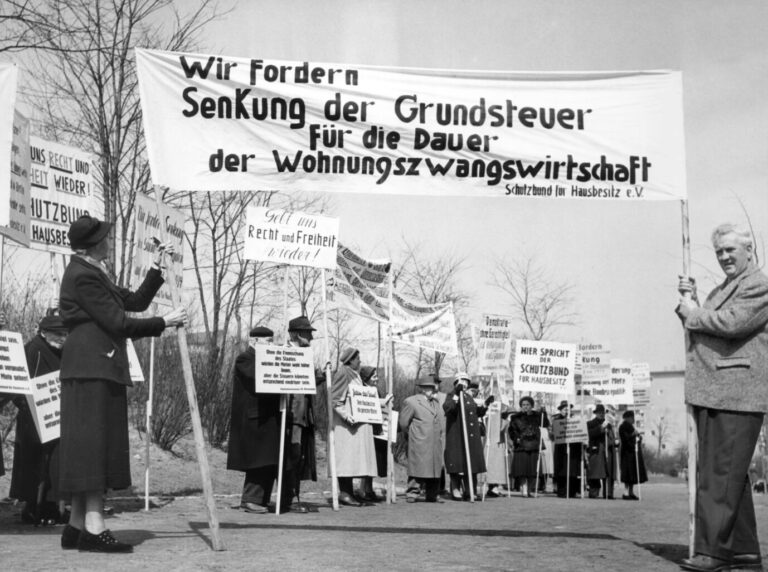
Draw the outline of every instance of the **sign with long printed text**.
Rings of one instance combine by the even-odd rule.
[[[26,247],[30,244],[29,234],[30,222],[30,173],[31,164],[30,151],[30,121],[16,110],[13,121],[13,136],[11,154],[9,215],[9,226],[0,226],[0,233]]]
[[[5,331],[0,331],[0,393],[23,394],[31,395],[32,391],[29,380],[29,376],[22,338],[20,333]]]
[[[556,419],[552,420],[553,434],[553,439],[555,444],[588,443],[589,438],[587,424],[581,415],[574,415],[568,418]]]
[[[46,443],[60,437],[60,393],[61,385],[59,377],[59,370],[48,374],[30,379],[30,384],[32,393],[26,397],[41,443]]]
[[[511,327],[512,321],[511,317],[489,314],[483,314],[482,319],[482,325],[476,328],[477,366],[478,373],[497,373],[505,376],[510,370],[510,365],[512,332]]]
[[[264,59],[257,54],[249,58],[136,49],[136,61],[147,149],[154,184],[199,191],[280,188],[312,191],[526,197],[596,201],[629,200],[680,200],[686,197],[681,73],[669,71],[581,72],[502,72],[420,69]]]
[[[608,344],[604,343],[583,343],[578,345],[577,350],[577,362],[580,366],[580,381],[578,378],[576,384],[577,390],[580,389],[589,395],[595,395],[594,390],[599,389],[605,386],[610,382],[611,376],[611,353]]]
[[[8,62],[0,62],[0,202],[0,226],[9,226],[10,220],[11,178],[11,162],[13,141],[14,107],[16,99],[16,94],[18,75],[18,69],[16,65]]]
[[[611,375],[609,383],[593,390],[593,396],[605,404],[620,405],[633,405],[632,376],[632,366],[631,362],[621,359],[611,359]]]
[[[382,411],[378,391],[376,387],[364,386],[350,384],[348,388],[351,410],[351,415],[355,422],[360,423],[374,423],[379,424],[383,422]]]
[[[293,394],[315,394],[316,391],[312,349],[308,347],[279,346],[273,345],[257,345],[254,347],[255,353],[255,392],[260,393]]]

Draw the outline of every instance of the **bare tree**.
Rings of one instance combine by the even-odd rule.
[[[514,316],[525,327],[525,334],[535,340],[548,339],[559,327],[575,325],[578,314],[572,309],[574,301],[572,297],[573,284],[567,281],[558,281],[532,257],[512,261],[497,259],[493,274],[493,285],[504,292],[509,296],[508,300]]]
[[[656,454],[657,458],[661,457],[663,451],[666,447],[666,442],[669,436],[670,430],[670,425],[668,420],[665,415],[660,415],[654,419],[651,428],[651,434],[656,440],[657,447]]]

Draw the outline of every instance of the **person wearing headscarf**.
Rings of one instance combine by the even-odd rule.
[[[545,412],[533,410],[534,402],[533,397],[525,396],[519,400],[520,411],[510,416],[508,432],[514,448],[511,471],[512,477],[519,481],[522,496],[533,497],[537,486],[537,477],[541,440],[540,426],[549,427],[549,421]]]
[[[336,471],[339,487],[339,503],[346,506],[363,506],[362,502],[354,497],[353,478],[372,477],[377,474],[376,456],[374,444],[373,429],[370,423],[361,423],[354,418],[349,391],[350,386],[363,386],[359,372],[361,367],[359,351],[353,348],[346,348],[340,355],[341,367],[334,373],[331,391],[332,404],[334,409],[332,430],[334,430]]]
[[[377,464],[377,476],[382,478],[387,476],[387,461],[388,449],[390,445],[388,439],[380,437],[384,432],[383,424],[372,424],[374,436],[374,442]],[[370,366],[362,366],[360,369],[360,375],[363,385],[376,388],[379,395],[380,406],[382,410],[386,408],[392,397],[388,395],[382,398],[381,393],[378,387],[378,373],[377,368]],[[379,502],[384,499],[376,494],[373,488],[373,477],[364,477],[362,480],[362,491],[361,495],[364,500],[370,502]]]
[[[466,373],[460,372],[455,376],[453,394],[446,397],[443,407],[446,419],[445,447],[444,456],[445,468],[450,477],[451,497],[455,500],[470,500],[469,473],[467,465],[467,452],[464,445],[464,430],[467,435],[472,476],[473,491],[476,495],[477,475],[486,471],[480,423],[480,418],[485,415],[487,407],[493,400],[493,395],[486,399],[485,404],[479,407],[468,391],[472,378]],[[462,402],[466,418],[462,417]]]
[[[59,307],[61,318],[69,333],[62,349],[61,382],[60,494],[71,499],[71,517],[61,536],[62,548],[98,552],[133,552],[133,545],[117,540],[105,526],[103,496],[105,489],[126,489],[131,483],[126,390],[131,384],[126,339],[159,336],[166,328],[184,325],[187,310],[178,307],[162,317],[134,318],[126,313],[146,311],[163,282],[161,265],[165,254],[172,250],[161,243],[156,250],[154,264],[137,290],[132,292],[115,284],[104,265],[112,249],[111,224],[85,214],[71,224],[68,233],[69,243],[74,252],[61,280]]]
[[[634,425],[635,420],[634,411],[628,410],[623,413],[623,420],[618,429],[620,444],[620,462],[621,480],[626,489],[626,493],[621,498],[625,500],[640,500],[634,493],[634,485],[646,482],[648,479],[642,451],[642,437]]]
[[[14,459],[9,496],[25,503],[21,513],[22,521],[33,524],[55,524],[65,517],[63,507],[57,507],[58,492],[59,438],[42,444],[26,396],[19,396],[13,400],[18,408],[14,448]],[[58,315],[58,311],[54,307],[39,322],[37,335],[28,342],[24,347],[28,370],[31,379],[60,370],[61,350],[67,336],[67,331]]]

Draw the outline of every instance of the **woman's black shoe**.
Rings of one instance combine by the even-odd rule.
[[[64,528],[62,532],[61,539],[61,545],[62,549],[66,550],[70,550],[78,548],[78,543],[81,531],[72,526],[67,524]]]
[[[97,535],[92,534],[85,530],[81,530],[77,547],[79,551],[84,552],[128,553],[133,552],[133,546],[119,541],[114,538],[109,530],[105,530],[101,533]]]

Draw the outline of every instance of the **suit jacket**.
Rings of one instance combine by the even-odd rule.
[[[243,471],[272,465],[277,466],[279,462],[280,436],[280,394],[255,393],[255,350],[250,347],[236,358],[232,395],[231,420],[227,459],[227,469]]]
[[[140,312],[146,310],[163,281],[160,271],[151,268],[142,284],[135,292],[119,287],[101,270],[78,255],[73,255],[62,277],[59,306],[61,319],[70,332],[63,347],[60,379],[101,379],[131,386],[126,345],[126,339],[160,335],[166,326],[162,317],[144,318],[129,317],[126,312]]]
[[[685,399],[688,404],[716,409],[749,412],[768,412],[768,278],[757,267],[751,266],[731,281],[723,283],[710,293],[702,307],[692,309],[684,319],[678,310],[687,334],[686,353]]]
[[[443,467],[442,427],[444,415],[442,407],[436,396],[430,401],[424,394],[416,394],[404,400],[399,417],[399,427],[408,436],[408,476],[418,478],[439,478]]]

